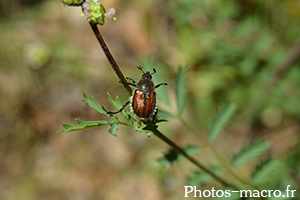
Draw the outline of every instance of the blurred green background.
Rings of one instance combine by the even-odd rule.
[[[60,1],[14,0],[10,1],[0,0],[0,7],[0,161],[0,199],[10,200],[21,199],[36,199],[53,200],[60,199],[149,200],[175,200],[183,198],[186,179],[196,168],[186,161],[175,165],[168,169],[161,169],[157,167],[156,159],[169,149],[166,145],[153,136],[149,138],[126,127],[121,127],[116,138],[107,133],[107,127],[64,134],[55,134],[62,129],[61,123],[75,123],[75,118],[86,120],[100,120],[105,118],[82,103],[82,91],[95,97],[99,103],[113,109],[107,102],[107,91],[114,96],[119,95],[122,102],[126,102],[128,96],[110,67],[86,20],[82,17],[80,8],[62,6]],[[189,92],[184,117],[205,136],[209,121],[218,107],[225,102],[235,102],[238,108],[235,117],[219,139],[215,143],[216,148],[227,160],[244,145],[256,138],[268,138],[272,145],[266,156],[273,156],[280,159],[285,168],[276,178],[276,183],[291,184],[300,191],[299,127],[300,117],[300,63],[298,58],[300,29],[300,0],[269,1],[253,0],[174,0],[170,1],[156,0],[147,0],[107,1],[102,2],[106,7],[114,6],[117,11],[117,21],[108,21],[100,30],[117,62],[126,76],[138,80],[142,74],[135,68],[147,57],[153,62],[164,81],[168,83],[167,87],[171,105],[158,104],[165,110],[175,110],[174,95],[174,78],[179,66],[188,66],[188,88]],[[192,134],[183,128],[177,119],[172,119],[167,123],[161,123],[160,130],[181,145],[193,143],[197,145]],[[216,163],[204,149],[197,157],[204,165]],[[236,169],[246,178],[253,171],[256,162]],[[215,181],[208,187],[219,186]],[[295,62],[284,64],[290,59]]]

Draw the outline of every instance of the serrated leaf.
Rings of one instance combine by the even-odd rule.
[[[82,91],[83,95],[83,99],[82,101],[88,105],[93,109],[101,113],[114,120],[114,121],[118,121],[118,118],[114,115],[106,113],[108,112],[106,108],[102,105],[98,105],[100,104],[90,95],[89,97],[83,92]]]
[[[87,104],[93,109],[103,114],[106,114],[106,112],[103,108],[103,107],[99,105],[97,101],[90,95],[89,97],[83,92],[82,91],[83,95],[83,99],[82,101]]]
[[[145,133],[148,137],[149,136],[151,135],[151,131],[149,130],[143,129],[148,125],[146,124],[139,123],[141,122],[138,120],[134,120],[136,121],[131,122],[133,121],[130,122],[131,127],[136,131],[141,133]]]
[[[110,94],[108,92],[108,102],[110,103],[118,110],[122,108],[122,104],[118,96],[117,96],[115,100],[114,100]]]
[[[208,138],[210,142],[213,142],[219,134],[223,127],[227,124],[229,120],[232,116],[236,108],[236,106],[234,103],[230,103],[222,108],[219,112],[217,112],[213,119],[211,124],[208,130]]]
[[[185,76],[187,72],[187,69],[182,67],[180,67],[176,76],[176,82],[175,80],[176,86],[176,91],[177,107],[179,115],[181,115],[183,111],[185,104],[186,97],[187,93],[186,85],[187,81],[187,78]]]
[[[174,161],[181,162],[184,158],[184,156],[183,156],[175,151],[176,150],[170,149],[168,153],[164,155],[164,156],[157,159],[158,165],[161,168],[172,166],[171,165]],[[194,155],[200,151],[200,147],[192,145],[188,145],[188,146],[182,148],[189,156],[193,156]]]
[[[261,163],[256,167],[255,171],[252,175],[250,180],[252,184],[256,185],[256,186],[264,184],[267,182],[272,181],[272,176],[276,174],[277,174],[278,171],[280,167],[280,162],[276,159],[271,158]]]
[[[155,66],[152,61],[148,58],[147,58],[142,61],[142,65],[144,66],[145,71],[149,71],[151,72],[154,67],[157,71],[152,77],[153,80],[156,85],[161,83],[165,82],[161,76],[160,73],[160,67]],[[163,102],[168,105],[170,105],[170,104],[169,100],[166,86],[160,86],[156,91],[158,98]]]
[[[120,110],[123,106],[118,96],[117,96],[115,100],[112,97],[108,92],[108,102],[112,104],[117,110]],[[121,114],[129,120],[131,119],[129,118],[131,117],[127,116],[131,114],[131,112],[126,112],[126,109],[125,109],[121,112],[120,112]],[[115,116],[113,115],[109,115],[111,114],[107,115],[108,117]],[[132,114],[131,116],[133,116]],[[116,119],[115,121],[117,121]]]
[[[71,124],[63,124],[64,130],[58,131],[58,133],[64,133],[74,131],[83,130],[91,128],[98,127],[106,125],[108,125],[108,122],[106,121],[85,121],[77,119],[76,120],[78,126]]]
[[[194,172],[193,175],[188,178],[186,185],[191,185],[195,186],[202,185],[206,185],[209,181],[213,179],[213,177],[209,174],[204,171],[196,171],[198,172]],[[220,176],[223,172],[222,168],[221,167],[212,165],[208,167],[215,175]]]
[[[251,143],[240,151],[239,153],[235,154],[232,160],[232,164],[235,166],[239,166],[252,159],[257,157],[266,150],[267,150],[269,146],[269,142],[266,140],[258,140],[258,141]]]
[[[120,130],[117,128],[118,122],[114,121],[115,122],[108,122],[108,123],[110,127],[108,131],[110,133],[114,136],[117,136],[116,133],[117,130]]]

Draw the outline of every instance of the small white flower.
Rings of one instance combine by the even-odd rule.
[[[88,2],[84,2],[82,5],[83,10],[84,9],[86,9],[90,8],[90,6]]]
[[[107,7],[107,13],[106,11],[105,15],[107,18],[116,20],[115,16],[116,12],[116,11],[113,7],[109,7],[108,9]]]

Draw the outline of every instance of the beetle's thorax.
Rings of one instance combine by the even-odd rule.
[[[146,93],[150,92],[151,91],[155,90],[155,86],[153,81],[150,79],[146,79],[142,78],[142,79],[138,81],[137,85],[137,89],[141,90]]]

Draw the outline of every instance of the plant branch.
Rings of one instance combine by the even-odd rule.
[[[153,134],[162,140],[166,143],[174,150],[185,157],[187,159],[194,164],[204,171],[209,174],[216,180],[222,184],[224,186],[230,187],[236,190],[240,190],[237,187],[229,183],[220,177],[216,175],[210,170],[204,166],[198,161],[192,157],[187,154],[183,149],[178,146],[172,141],[165,136],[159,131],[155,128],[151,129],[152,132],[153,130]]]
[[[117,64],[109,50],[96,24],[89,23],[100,45],[108,60],[111,66],[115,72],[115,73],[118,77],[120,82],[124,82],[126,83],[127,81],[124,76]],[[130,85],[125,84],[121,84],[125,87],[126,90],[129,94],[130,96],[132,93],[132,88],[128,86]]]
[[[237,175],[231,167],[231,165],[226,161],[223,158],[213,147],[211,143],[209,143],[203,136],[202,138],[200,133],[199,133],[194,129],[181,117],[179,117],[180,120],[183,125],[197,137],[203,144],[206,147],[210,150],[215,157],[227,170],[235,179],[243,184],[248,186],[248,187],[253,189],[260,190],[260,189],[255,186],[253,186],[242,177],[239,176],[241,175]]]

